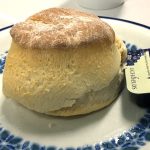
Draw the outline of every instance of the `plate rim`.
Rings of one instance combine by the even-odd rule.
[[[150,30],[150,26],[137,22],[126,19],[123,19],[114,17],[104,16],[100,16],[98,15],[99,18],[112,20],[124,22],[135,25],[142,27],[146,29]],[[5,26],[1,28],[0,27],[0,32],[8,29],[12,27],[13,25],[14,27],[14,24],[10,24],[10,25]]]
[[[97,16],[100,18],[114,20],[124,22],[135,25],[145,28],[149,30],[150,30],[150,26],[137,22],[126,19],[117,18],[113,17],[105,16]]]

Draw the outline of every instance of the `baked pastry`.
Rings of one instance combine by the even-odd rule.
[[[72,9],[60,8],[49,8],[51,9],[44,10],[30,17],[26,20],[13,26],[10,32],[12,38],[12,42],[6,61],[3,77],[3,91],[5,96],[14,100],[32,110],[42,113],[58,116],[71,116],[89,113],[100,109],[112,103],[116,98],[121,90],[121,84],[123,77],[123,73],[121,69],[122,60],[126,57],[126,50],[122,41],[116,38],[113,29],[106,23],[96,16],[91,14]]]

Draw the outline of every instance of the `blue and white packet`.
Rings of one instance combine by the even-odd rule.
[[[125,69],[126,83],[128,91],[129,91],[134,94],[145,94],[150,93],[150,48],[148,49],[138,49],[130,50],[128,49],[127,55],[127,59],[125,67]]]

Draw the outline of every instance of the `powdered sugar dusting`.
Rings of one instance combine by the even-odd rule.
[[[72,47],[77,47],[77,46],[97,40],[101,40],[107,38],[110,43],[114,42],[114,33],[112,29],[106,24],[102,22],[99,18],[93,15],[74,10],[70,9],[58,8],[52,8],[38,13],[30,17],[25,21],[14,26],[11,31],[11,34],[14,40],[15,41],[20,45],[26,48],[40,49],[55,48],[61,47],[65,48]]]

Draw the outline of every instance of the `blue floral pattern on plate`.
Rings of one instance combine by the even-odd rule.
[[[66,150],[138,150],[146,144],[146,142],[150,141],[150,110],[147,110],[146,114],[141,118],[137,124],[126,132],[125,132],[119,136],[103,142],[100,142],[94,145],[89,145],[78,147],[70,147],[64,148],[51,146],[47,146],[41,145],[37,143],[33,143],[32,141],[27,141],[24,139],[18,136],[14,135],[9,131],[0,125],[0,150],[57,150],[55,149],[61,150],[65,149]],[[132,45],[129,43],[127,43],[126,46],[128,50],[128,55],[132,54],[131,58],[131,62],[127,62],[127,65],[132,65],[139,59],[141,55],[143,55],[142,51],[138,49],[136,45]],[[0,56],[0,73],[3,73],[7,52],[7,50],[4,54]]]

